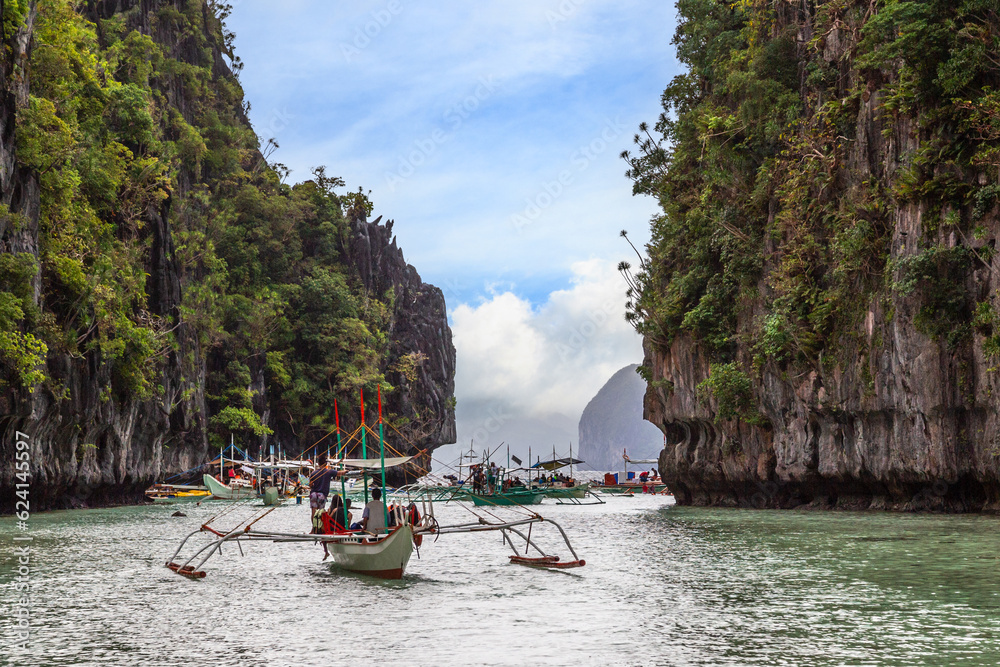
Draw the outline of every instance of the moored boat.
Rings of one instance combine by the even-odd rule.
[[[628,465],[655,465],[659,462],[655,459],[632,460],[623,450],[623,459],[625,466],[625,471],[619,479],[619,473],[605,473],[603,482],[595,485],[602,493],[621,495],[631,495],[637,493],[670,494],[666,484],[656,478],[633,477],[629,479]]]
[[[202,478],[213,498],[228,500],[239,500],[256,496],[257,495],[252,483],[241,479],[234,479],[232,483],[228,485],[219,481],[210,475],[206,474]]]
[[[546,497],[557,499],[585,499],[589,491],[589,484],[585,483],[576,483],[569,486],[550,486],[546,492]]]
[[[212,495],[205,487],[186,485],[155,484],[145,491],[146,497],[156,503],[166,504],[192,502],[208,499]]]
[[[549,474],[538,477],[532,483],[532,489],[545,491],[546,497],[556,499],[561,504],[604,504],[601,500],[590,493],[590,483],[575,479],[573,475],[573,466],[582,464],[586,462],[572,457],[572,445],[569,457],[557,458],[554,450],[552,459],[547,461],[537,461],[530,469],[536,474],[542,471]],[[560,470],[569,467],[569,476],[563,475]],[[582,503],[587,497],[591,496],[591,502]]]
[[[670,494],[667,485],[660,482],[648,482],[644,484],[640,482],[628,482],[622,483],[614,482],[614,478],[612,474],[610,484],[606,479],[605,483],[596,487],[602,493],[620,495],[632,495],[636,493],[665,494]]]
[[[475,506],[499,506],[532,505],[540,504],[547,494],[546,490],[534,490],[513,488],[505,491],[498,491],[494,493],[467,493],[463,497],[471,500]]]

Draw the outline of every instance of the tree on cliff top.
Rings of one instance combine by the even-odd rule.
[[[261,418],[267,412],[298,436],[327,431],[332,426],[334,397],[351,406],[360,387],[388,386],[383,372],[389,364],[387,334],[394,294],[369,294],[345,256],[349,233],[345,208],[371,205],[363,194],[338,195],[344,181],[316,169],[314,179],[291,187],[281,182],[288,171],[267,162],[247,121],[240,83],[217,59],[222,52],[239,69],[224,22],[227,6],[198,0],[154,3],[143,18],[140,7],[107,17],[101,9],[66,0],[38,0],[30,64],[30,101],[17,115],[17,155],[20,165],[38,177],[41,193],[38,258],[0,254],[0,379],[8,392],[47,391],[58,401],[70,400],[60,365],[42,363],[60,357],[90,360],[105,378],[102,400],[156,399],[170,409],[197,390],[201,355],[207,356],[206,419],[214,438],[228,440],[229,431],[258,436],[271,431]],[[7,38],[23,23],[22,3],[4,3],[4,28]],[[178,359],[186,375],[179,386],[165,387],[161,377],[167,358]],[[154,284],[167,269],[180,277],[179,301]],[[29,286],[38,271],[42,293],[36,304]],[[155,227],[159,216],[166,218],[168,240]]]
[[[736,360],[781,368],[815,365],[825,351],[828,361],[854,343],[849,334],[876,300],[909,287],[919,302],[918,329],[955,346],[968,338],[973,308],[967,294],[954,294],[977,257],[986,262],[988,250],[976,250],[969,261],[939,249],[950,232],[968,246],[980,218],[997,203],[1000,156],[1000,20],[995,3],[985,0],[911,2],[901,0],[801,2],[681,0],[674,43],[687,71],[674,79],[663,93],[663,111],[653,128],[643,124],[635,138],[636,154],[624,153],[636,193],[657,197],[662,211],[653,221],[647,261],[636,276],[629,317],[652,343],[665,346],[678,335],[691,336],[720,365]],[[858,152],[858,116],[872,100],[877,132],[896,133],[906,118],[916,135],[917,150],[900,156],[900,168],[883,174],[877,157],[862,166],[851,162]],[[918,260],[890,261],[894,208],[918,205],[926,210]]]

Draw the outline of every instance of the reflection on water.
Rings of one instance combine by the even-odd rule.
[[[207,564],[208,578],[189,582],[161,566],[184,535],[224,506],[216,503],[184,508],[188,518],[171,518],[176,507],[144,507],[37,514],[30,520],[35,558],[32,655],[9,658],[28,665],[156,665],[182,662],[218,665],[340,665],[370,659],[385,665],[1000,665],[1000,520],[994,517],[690,509],[673,507],[661,497],[636,497],[592,507],[542,505],[540,511],[564,525],[587,566],[579,570],[550,572],[509,565],[499,534],[459,535],[426,541],[401,582],[383,582],[341,572],[321,562],[321,548],[295,544],[232,546]],[[14,520],[0,519],[3,644],[10,642]],[[309,525],[307,507],[289,505],[269,515],[267,528],[305,530]],[[468,510],[453,504],[438,508],[441,523],[468,521]]]

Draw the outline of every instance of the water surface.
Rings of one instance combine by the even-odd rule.
[[[383,665],[1000,665],[1000,520],[994,517],[730,510],[678,508],[662,497],[636,497],[592,507],[541,505],[539,511],[563,524],[587,567],[566,571],[545,571],[510,565],[499,534],[445,536],[425,543],[401,582],[382,582],[341,572],[321,562],[322,549],[309,545],[255,543],[240,549],[231,546],[207,564],[207,579],[191,582],[162,567],[183,535],[226,505],[185,506],[188,518],[171,518],[176,507],[154,506],[35,514],[30,522],[35,558],[32,606],[34,630],[29,655],[9,654],[15,520],[0,518],[0,618],[1,658],[15,664],[66,665],[161,665],[182,663],[222,665],[341,665],[376,660]],[[301,531],[308,526],[308,508],[289,504],[274,511],[259,527]],[[438,505],[441,523],[464,521],[473,516],[462,505]],[[553,533],[543,542],[568,557]]]

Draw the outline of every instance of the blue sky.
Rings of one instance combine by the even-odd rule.
[[[646,240],[654,201],[632,197],[620,152],[629,147],[639,122],[657,118],[662,90],[679,70],[670,41],[674,30],[674,7],[663,0],[483,0],[465,3],[437,3],[396,0],[333,2],[317,0],[237,0],[228,23],[245,66],[241,76],[255,128],[263,140],[274,137],[281,146],[273,157],[292,169],[291,181],[306,180],[317,164],[345,179],[349,188],[370,190],[376,214],[393,219],[400,246],[424,279],[444,289],[459,353],[458,389],[460,441],[482,420],[468,411],[480,404],[515,405],[526,392],[536,399],[518,415],[557,413],[576,419],[586,402],[619,367],[642,360],[640,341],[621,320],[625,287],[612,268],[631,251],[616,234],[625,227],[638,242]],[[500,390],[478,380],[502,374],[521,378],[520,385]],[[579,346],[580,332],[601,323]]]

